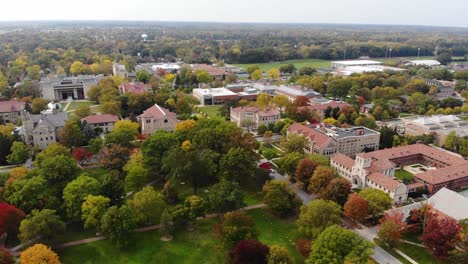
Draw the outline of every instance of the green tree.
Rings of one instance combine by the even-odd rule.
[[[148,83],[150,79],[151,78],[149,73],[145,71],[141,70],[136,72],[136,77],[137,81],[145,83]]]
[[[333,263],[337,264],[342,263],[349,263],[364,264],[369,262],[369,258],[373,251],[373,244],[352,231],[343,228],[337,225],[332,225],[320,234],[312,246],[312,250],[306,263],[311,264],[324,264]]]
[[[28,67],[27,66],[26,70],[29,78],[33,80],[40,80],[41,76],[41,67],[38,65],[33,65]]]
[[[299,153],[304,154],[304,149],[307,144],[308,144],[308,141],[304,136],[294,133],[290,134],[288,134],[281,143],[281,145],[285,150],[288,153],[296,152]]]
[[[220,163],[220,176],[230,181],[236,181],[240,183],[238,184],[245,185],[251,179],[255,172],[256,166],[256,157],[251,152],[239,147],[237,148],[232,148],[221,158]]]
[[[199,70],[195,73],[198,84],[199,83],[210,83],[214,80],[213,79],[209,73],[205,70]]]
[[[36,155],[35,162],[35,166],[39,168],[43,167],[42,166],[42,162],[47,159],[50,158],[62,155],[62,156],[66,156],[71,157],[71,155],[68,149],[59,143],[54,142],[50,144],[49,144],[46,149],[42,150],[39,154]]]
[[[135,193],[132,199],[128,200],[128,206],[131,210],[134,215],[135,219],[138,223],[147,224],[156,224],[160,219],[162,213],[166,207],[163,197],[160,193],[154,190],[153,187],[147,186],[141,189],[141,191]]]
[[[282,95],[275,95],[272,100],[273,104],[275,104],[277,108],[283,109],[290,104],[290,102],[288,98],[286,96]]]
[[[82,132],[79,125],[75,121],[71,120],[69,120],[65,125],[61,131],[60,134],[60,143],[69,148],[81,146],[84,140]]]
[[[95,228],[99,227],[101,218],[105,214],[106,210],[110,203],[110,199],[104,196],[98,195],[99,196],[91,195],[87,195],[84,200],[81,206],[81,217],[84,223],[84,228],[88,229],[89,228]]]
[[[63,191],[63,198],[65,207],[68,217],[76,220],[80,219],[82,209],[81,209],[84,199],[89,195],[95,195],[99,193],[100,189],[100,183],[95,179],[86,175],[82,175],[67,184]]]
[[[324,199],[333,201],[342,206],[345,204],[351,191],[351,184],[347,179],[341,178],[336,178],[330,181],[330,182],[322,193],[321,197]]]
[[[301,207],[299,218],[297,221],[297,224],[299,228],[299,232],[309,238],[314,238],[318,236],[324,230],[328,227],[337,224],[341,223],[341,207],[333,201],[330,201],[319,199],[311,201],[308,205]]]
[[[251,217],[243,211],[232,211],[224,214],[220,226],[220,232],[222,240],[223,245],[227,248],[231,248],[236,245],[239,241],[244,240],[253,239],[257,239],[258,233],[255,227],[255,224]]]
[[[49,102],[45,99],[40,98],[36,98],[32,100],[32,113],[34,114],[38,114],[42,111],[47,109],[48,108],[48,104]]]
[[[48,200],[54,198],[50,198],[49,190],[46,189],[47,183],[42,177],[36,176],[31,178],[19,180],[15,182],[8,188],[6,188],[4,195],[7,202],[14,205],[27,213],[34,209],[38,207],[38,205],[46,206],[50,204]]]
[[[294,264],[295,262],[294,260],[285,247],[277,245],[274,245],[270,247],[270,251],[268,257],[267,263],[270,264]]]
[[[148,182],[150,173],[148,169],[144,165],[144,160],[142,152],[137,152],[132,155],[130,159],[124,167],[123,169],[127,174],[125,178],[125,187],[126,191],[130,191],[138,189],[144,186]]]
[[[128,147],[128,148],[132,147],[132,142],[135,138],[135,136],[132,131],[128,129],[124,129],[116,130],[114,129],[109,133],[105,135],[105,140],[106,144],[118,144],[122,146],[123,147]]]
[[[74,112],[75,116],[76,116],[80,119],[84,118],[88,116],[92,115],[91,109],[89,105],[81,105],[77,107]]]
[[[79,170],[76,161],[72,158],[63,155],[59,155],[59,156],[47,158],[41,164],[40,175],[46,180],[49,185],[49,187],[61,193],[66,184],[75,178]]]
[[[163,238],[170,239],[172,239],[172,235],[171,235],[173,223],[172,222],[172,217],[168,210],[166,209],[165,209],[161,216],[160,225],[161,225],[161,229],[160,229],[163,236]]]
[[[445,148],[452,151],[456,149],[455,148],[457,144],[458,138],[456,134],[456,130],[455,132],[454,130],[449,132],[444,142],[444,148]]]
[[[65,231],[65,224],[56,213],[56,210],[44,209],[42,210],[34,210],[21,222],[20,227],[19,238],[23,244],[35,239],[39,238],[38,241],[48,244],[58,235]]]
[[[236,210],[244,206],[244,201],[243,203],[244,196],[240,188],[238,183],[224,179],[223,178],[220,182],[212,187],[208,195],[208,202],[210,209],[214,212],[218,212],[223,213]]]
[[[157,172],[161,171],[162,165],[162,160],[166,155],[168,151],[178,146],[179,144],[176,138],[174,133],[168,132],[161,130],[149,136],[149,138],[143,142],[141,149],[143,154],[145,165],[153,172]]]
[[[386,193],[380,190],[376,189],[366,188],[359,193],[360,196],[368,202],[369,212],[369,214],[373,216],[374,217],[380,214],[386,210],[390,208],[393,202],[392,198]]]
[[[7,156],[7,159],[8,163],[16,165],[23,164],[26,162],[30,155],[29,154],[29,148],[23,143],[18,141],[14,141],[10,151],[12,152]]]
[[[122,248],[128,244],[128,239],[131,232],[136,226],[134,218],[133,213],[126,205],[120,206],[122,207],[113,206],[107,209],[101,220],[101,226],[100,228],[103,234],[111,240],[118,248]]]
[[[164,185],[163,189],[161,192],[161,193],[163,196],[166,203],[170,204],[174,204],[178,202],[179,200],[177,188],[175,186],[172,182],[173,181],[168,180]]]
[[[285,172],[289,175],[293,175],[294,174],[299,163],[303,158],[302,154],[295,152],[291,152],[293,153],[288,153],[284,155],[278,160],[276,162],[280,168],[281,171]]]
[[[334,97],[342,99],[346,96],[353,85],[352,81],[350,79],[346,78],[346,79],[341,78],[337,78],[335,79],[334,79],[328,83],[328,88],[327,92],[333,96]]]
[[[294,190],[287,185],[289,184],[283,181],[273,180],[266,183],[263,188],[263,191],[265,194],[263,201],[274,214],[281,216],[285,216],[290,214],[296,211],[300,204],[300,201],[296,195]]]

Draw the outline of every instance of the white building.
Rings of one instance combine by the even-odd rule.
[[[368,60],[347,60],[343,61],[332,61],[332,63],[331,64],[333,69],[340,69],[352,66],[363,66],[363,67],[375,65],[381,65],[382,63],[383,62]]]
[[[137,117],[141,125],[142,133],[147,136],[152,134],[159,130],[174,131],[176,124],[180,121],[178,121],[176,113],[171,112],[167,109],[166,109],[156,104],[149,108],[143,112],[144,113]]]
[[[239,95],[225,88],[210,88],[206,89],[196,88],[198,89],[193,89],[193,97],[194,97],[199,101],[201,105],[220,105],[225,103],[231,100],[239,99]]]
[[[280,112],[275,109],[268,109],[262,110],[256,107],[237,107],[230,109],[230,117],[231,121],[235,123],[239,127],[243,127],[246,121],[250,121],[250,125],[249,129],[256,129],[262,124],[267,126],[270,124],[274,124],[280,120]]]
[[[439,61],[435,60],[411,60],[406,62],[406,65],[420,66],[431,67],[439,66],[442,64]]]

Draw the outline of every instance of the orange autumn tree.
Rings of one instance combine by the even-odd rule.
[[[347,201],[344,206],[344,215],[349,218],[356,222],[361,222],[365,220],[368,216],[368,202],[364,199],[358,194],[357,193],[354,193],[350,194]]]
[[[381,219],[381,223],[380,228],[378,232],[378,237],[384,242],[390,244],[394,244],[400,240],[402,234],[407,228],[407,224],[404,218],[403,213],[399,212],[394,212],[390,213],[385,213],[384,218]]]
[[[48,247],[42,244],[36,244],[23,251],[20,255],[20,260],[21,264],[35,264],[39,263],[48,264],[60,264],[59,256]]]

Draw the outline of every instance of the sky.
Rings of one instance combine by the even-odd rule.
[[[428,0],[73,0],[2,0],[0,7],[0,21],[47,20],[134,20],[157,21],[192,21],[215,22],[263,22],[286,23],[330,23],[419,25],[468,27],[468,19],[466,15],[468,10],[468,0],[446,0],[442,1]]]

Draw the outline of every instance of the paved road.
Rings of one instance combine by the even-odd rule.
[[[290,183],[285,176],[282,175],[275,171],[269,174],[273,179],[279,180],[288,181],[289,185],[292,186],[298,196],[302,201],[305,206],[311,201],[318,198],[318,195],[313,195],[315,194],[310,195],[305,192],[294,184]],[[373,253],[372,258],[377,262],[381,264],[403,264],[399,260],[387,252],[383,248],[376,246]],[[369,228],[362,226],[361,229],[354,229],[353,231],[360,235],[362,237],[372,242],[376,236],[377,232],[377,227]],[[263,158],[259,163],[267,162]]]

